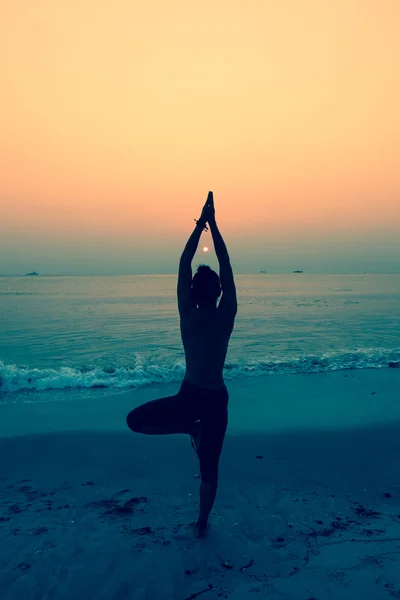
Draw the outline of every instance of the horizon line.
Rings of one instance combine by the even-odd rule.
[[[32,276],[25,274],[18,273],[8,274],[0,274],[0,277],[27,277],[31,278],[42,277],[115,277],[132,276],[165,275],[173,275],[177,276],[179,272],[146,272],[134,273],[89,273],[45,273]],[[400,271],[354,271],[340,272],[324,271],[306,272],[302,270],[300,271],[285,271],[269,272],[265,271],[249,272],[237,272],[233,274],[238,275],[306,275],[375,275],[396,275],[400,274]]]

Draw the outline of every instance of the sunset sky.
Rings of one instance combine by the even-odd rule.
[[[285,272],[298,268],[313,272],[400,272],[400,0],[205,0],[201,2],[148,0],[2,0],[0,12],[0,275],[25,273],[33,268],[44,274],[172,273],[209,190],[214,191],[217,218],[237,272]],[[208,233],[200,244],[212,247]],[[208,262],[200,251],[195,262]],[[206,258],[216,264],[212,251]]]

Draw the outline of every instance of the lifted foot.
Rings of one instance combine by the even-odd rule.
[[[198,457],[199,459],[200,457],[200,450],[202,431],[202,426],[200,422],[194,422],[193,427],[190,435],[191,437],[192,446]]]

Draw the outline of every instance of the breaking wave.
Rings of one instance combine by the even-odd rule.
[[[5,363],[0,360],[0,392],[9,394],[20,391],[37,391],[71,389],[93,389],[97,388],[126,389],[143,387],[150,384],[182,381],[184,373],[184,363],[165,364],[154,364],[138,360],[135,367],[108,366],[85,368],[65,366],[58,368],[38,368]],[[400,368],[400,350],[364,349],[352,352],[334,353],[326,353],[321,356],[304,356],[285,360],[270,357],[265,360],[248,361],[239,359],[227,363],[224,370],[224,376],[226,380],[267,375],[297,374],[304,373],[319,373],[342,370],[355,369],[386,368],[384,367]]]

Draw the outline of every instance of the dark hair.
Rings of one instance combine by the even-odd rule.
[[[221,289],[220,280],[218,274],[207,265],[199,265],[197,271],[192,280],[192,290],[196,303],[200,307],[208,307],[215,306],[217,300],[221,293]]]

